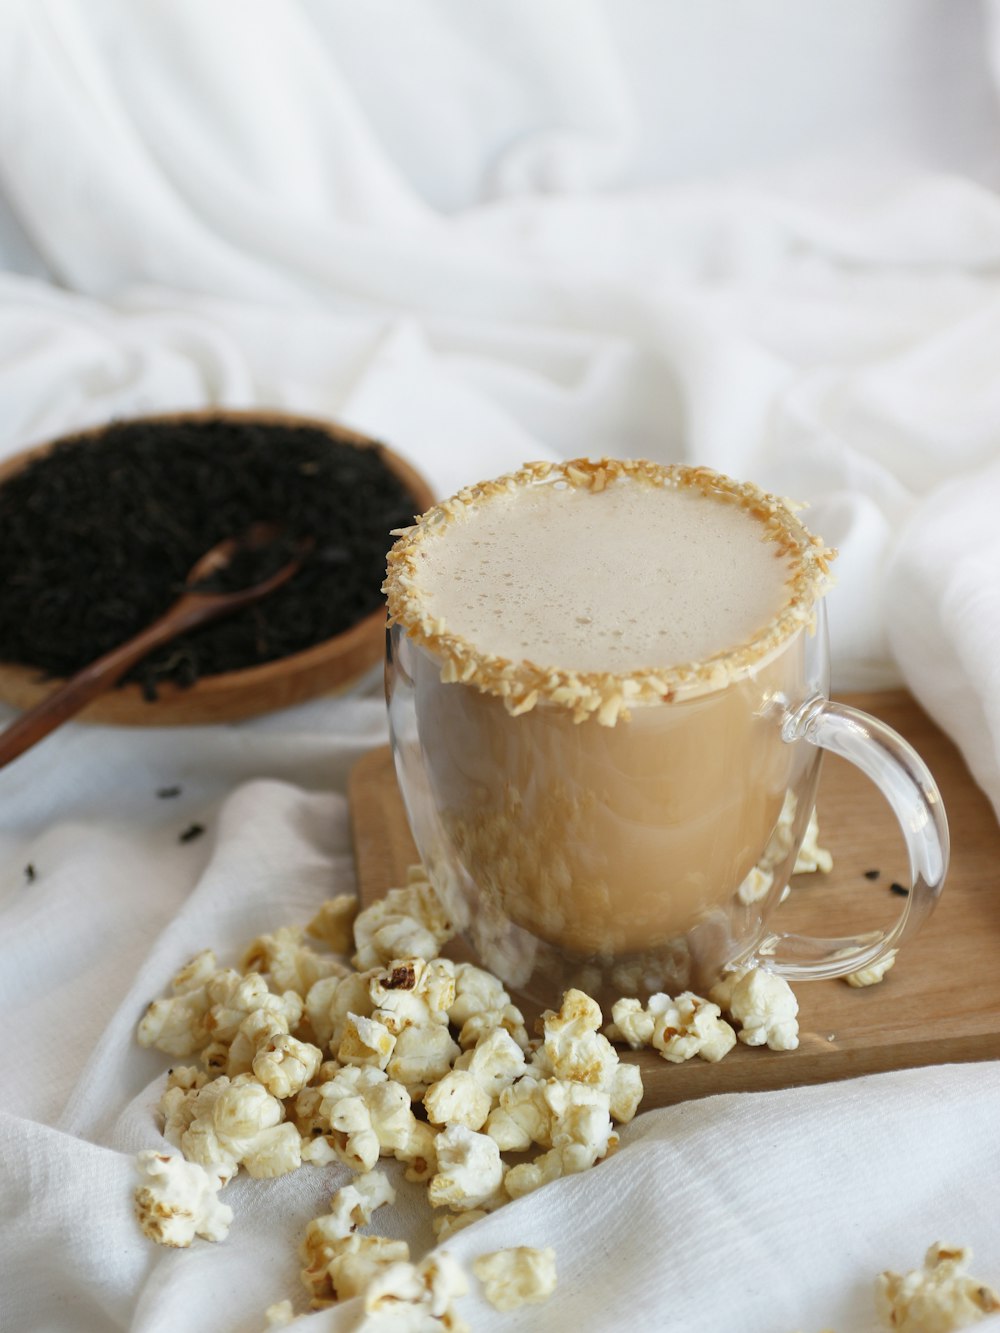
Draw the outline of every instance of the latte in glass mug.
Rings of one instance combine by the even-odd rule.
[[[766,941],[765,922],[787,879],[814,800],[820,750],[796,742],[784,724],[798,706],[825,693],[824,644],[814,644],[831,553],[783,501],[707,470],[616,460],[576,460],[566,465],[531,464],[508,477],[469,488],[422,517],[392,548],[386,585],[391,622],[390,719],[400,781],[417,845],[436,885],[486,964],[523,989],[534,974],[558,972],[563,981],[636,961],[675,988],[709,976]]]

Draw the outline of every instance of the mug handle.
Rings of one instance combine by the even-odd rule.
[[[940,793],[929,771],[912,746],[889,727],[866,713],[816,694],[784,718],[781,735],[786,742],[802,741],[845,757],[869,777],[887,799],[900,824],[909,857],[911,885],[897,923],[886,929],[852,937],[826,939],[789,933],[768,935],[754,954],[762,966],[793,981],[838,977],[877,963],[919,929],[935,905],[943,886],[949,859],[949,831]]]

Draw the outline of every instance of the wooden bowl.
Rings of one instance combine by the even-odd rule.
[[[380,660],[384,652],[385,612],[381,607],[342,633],[300,652],[257,666],[201,677],[191,687],[181,687],[169,681],[157,683],[158,699],[148,702],[138,684],[129,682],[96,700],[79,714],[76,720],[104,724],[155,726],[230,722],[295,705],[314,697],[346,690]],[[335,441],[378,451],[383,462],[400,479],[415,500],[418,514],[435,501],[427,482],[406,462],[381,443],[332,422],[274,411],[210,409],[201,411],[162,414],[142,419],[153,421],[182,422],[220,419],[318,429]],[[0,700],[20,708],[31,707],[52,692],[62,682],[22,664],[0,662]],[[11,455],[0,464],[0,484],[35,459],[44,456],[67,436]],[[98,437],[104,426],[72,434],[73,440]]]

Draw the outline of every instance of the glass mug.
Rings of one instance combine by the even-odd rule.
[[[386,690],[395,767],[414,839],[435,889],[480,961],[517,992],[545,1003],[571,984],[603,997],[708,987],[724,969],[759,964],[792,980],[836,977],[873,964],[913,934],[935,905],[948,867],[948,829],[940,797],[929,771],[906,741],[874,718],[830,699],[826,618],[818,590],[798,628],[759,660],[694,693],[629,703],[628,716],[606,726],[543,698],[524,711],[512,710],[499,695],[461,678],[422,637],[397,618],[387,634]],[[823,749],[845,756],[871,778],[892,806],[904,834],[913,881],[896,923],[888,929],[835,939],[782,933],[774,919],[813,811]],[[551,484],[549,465],[531,465],[518,484]],[[658,475],[684,473],[737,487],[714,473],[640,465]]]

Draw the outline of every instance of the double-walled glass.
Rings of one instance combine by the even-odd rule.
[[[769,659],[713,692],[684,700],[634,705],[630,717],[609,728],[545,702],[514,717],[497,697],[466,684],[441,680],[441,663],[396,626],[389,631],[386,684],[396,769],[416,844],[439,894],[482,963],[519,992],[546,1001],[568,984],[606,995],[705,987],[725,968],[757,961],[793,979],[838,976],[875,962],[911,934],[933,906],[947,872],[948,832],[939,794],[929,772],[909,745],[879,721],[828,699],[828,654],[824,611],[819,603],[813,626],[802,629]],[[850,937],[819,939],[781,933],[777,911],[813,809],[823,748],[845,755],[871,777],[892,805],[903,828],[913,885],[893,928]]]

